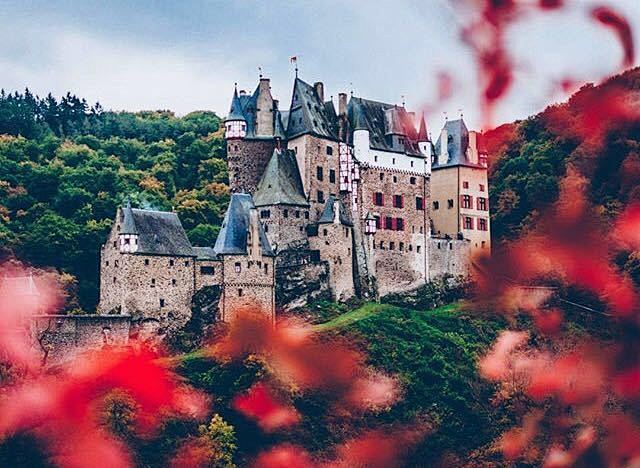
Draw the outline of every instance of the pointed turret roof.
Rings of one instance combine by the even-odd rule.
[[[417,141],[420,142],[428,142],[429,138],[427,130],[426,123],[424,116],[424,114],[422,114],[419,125],[419,128],[417,137]]]
[[[256,207],[250,194],[237,193],[232,195],[221,229],[215,243],[214,250],[217,255],[247,255],[247,241],[251,222],[250,215],[251,209]],[[261,223],[259,221],[257,226],[262,255],[269,256],[274,255]]]
[[[122,222],[119,234],[139,234],[135,224],[132,210],[131,205],[128,199],[126,203],[122,209],[123,217],[123,222]]]
[[[254,202],[256,206],[280,205],[309,206],[304,193],[301,177],[295,154],[292,150],[279,149],[275,149],[254,195]]]
[[[334,195],[330,195],[327,200],[320,218],[317,224],[323,224],[334,223],[336,219],[336,207],[338,210],[338,221],[342,224],[348,226],[352,226],[353,224],[342,201]]]
[[[229,113],[225,121],[241,120],[245,121],[246,119],[243,113],[242,106],[238,95],[237,86],[234,90],[232,101]]]

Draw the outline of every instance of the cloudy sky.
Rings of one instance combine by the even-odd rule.
[[[445,111],[450,118],[462,112],[471,127],[480,125],[472,56],[459,39],[460,15],[447,0],[412,0],[286,1],[111,0],[59,1],[0,0],[0,87],[9,90],[29,88],[35,93],[61,95],[69,90],[93,102],[99,100],[105,108],[120,110],[171,109],[181,114],[200,109],[214,110],[223,116],[227,112],[234,83],[251,91],[258,81],[258,66],[272,81],[273,94],[285,104],[290,100],[293,70],[288,58],[299,56],[300,77],[309,82],[324,81],[327,96],[353,90],[355,95],[400,104],[404,95],[409,108],[420,108],[432,102],[436,92],[436,74],[445,70],[455,78],[455,96],[429,117],[431,128],[441,126]],[[517,83],[498,110],[497,121],[508,121],[528,115],[563,97],[553,93],[552,81],[571,76],[587,81],[596,81],[619,68],[622,52],[612,33],[590,22],[587,13],[593,1],[567,0],[571,4],[563,12],[532,16],[509,30],[509,43],[517,64]],[[620,0],[607,2],[627,16],[637,32],[640,28],[640,7],[637,0]]]

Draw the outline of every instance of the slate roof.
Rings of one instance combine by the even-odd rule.
[[[236,193],[232,195],[220,232],[214,246],[215,254],[222,255],[243,255],[247,254],[247,241],[250,224],[250,211],[254,206],[251,195],[247,194]],[[269,256],[274,255],[261,223],[258,222],[258,226],[262,255]]]
[[[197,257],[197,260],[220,260],[216,253],[213,247],[202,247],[194,246],[193,249]]]
[[[229,113],[225,121],[238,120],[246,120],[243,111],[241,103],[238,95],[237,88],[235,88]]]
[[[122,229],[129,216],[130,224],[126,229],[139,235],[137,254],[184,256],[196,256],[176,213],[129,208],[123,208],[124,219]]]
[[[435,158],[432,168],[435,169],[444,167],[461,166],[477,167],[484,168],[483,166],[473,163],[468,159],[466,154],[469,143],[469,133],[463,119],[448,120],[443,127],[447,130],[447,151],[448,155],[446,163],[442,164],[438,164],[438,159],[440,154],[442,131],[435,145]]]
[[[335,202],[338,202],[339,208],[339,220],[341,224],[348,226],[352,226],[353,224],[344,205],[340,199],[333,195],[330,195],[327,200],[322,213],[318,221],[318,224],[324,224],[333,223],[335,219]]]
[[[421,115],[421,116],[418,133],[416,138],[418,142],[425,142],[430,141],[429,139],[425,118],[424,120],[424,115]]]
[[[224,121],[235,120],[242,120],[246,121],[246,138],[271,138],[271,136],[265,136],[257,137],[255,133],[256,129],[256,118],[257,102],[260,91],[260,86],[258,85],[253,94],[238,93],[236,88],[233,96],[229,114]],[[274,111],[274,127],[277,132],[278,123],[278,119],[282,119],[282,111]],[[284,124],[282,130],[284,134]]]
[[[337,140],[337,132],[338,128],[336,114],[332,104],[330,106],[326,103],[322,101],[316,92],[314,87],[300,79],[295,78],[290,109],[288,118],[287,131],[287,137],[292,138],[304,134],[313,134],[318,136]]]
[[[357,97],[352,97],[349,102],[347,111],[350,127],[354,130],[364,129],[369,131],[370,143],[371,148],[384,151],[389,151],[408,154],[414,156],[423,156],[418,147],[417,134],[413,120],[411,116],[404,107]],[[402,148],[393,144],[389,136],[394,134],[405,136],[405,143]]]
[[[292,150],[279,149],[275,149],[255,192],[254,199],[255,206],[282,205],[305,206],[309,206],[304,193],[301,177],[295,154]]]
[[[135,225],[132,211],[131,206],[128,200],[126,206],[122,208],[123,218],[119,234],[138,234],[138,231]]]

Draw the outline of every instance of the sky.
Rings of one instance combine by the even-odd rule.
[[[181,116],[193,110],[212,110],[223,116],[227,114],[234,85],[251,92],[256,87],[260,71],[271,80],[273,96],[281,101],[281,108],[289,105],[294,73],[289,57],[297,56],[300,77],[309,83],[324,81],[326,97],[345,92],[375,100],[406,105],[410,110],[427,108],[435,101],[438,73],[444,71],[453,77],[454,95],[427,116],[429,127],[437,132],[446,117],[451,119],[463,114],[469,127],[478,129],[481,123],[473,55],[460,40],[460,25],[465,19],[449,0],[352,0],[340,2],[331,0],[248,1],[160,0],[62,1],[0,0],[0,86],[6,90],[22,90],[26,87],[41,96],[51,92],[58,97],[69,91],[112,110],[171,109]],[[516,83],[496,111],[496,124],[524,118],[565,97],[555,91],[552,83],[568,76],[584,81],[598,81],[619,69],[623,53],[612,32],[587,19],[592,0],[567,0],[569,5],[561,12],[532,15],[508,29],[508,43],[516,64]],[[602,1],[624,13],[636,31],[640,31],[640,4],[638,0]]]

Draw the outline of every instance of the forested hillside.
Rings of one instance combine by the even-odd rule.
[[[136,113],[104,111],[99,103],[91,106],[84,100],[69,94],[58,100],[49,95],[42,100],[27,90],[23,93],[0,93],[0,255],[13,254],[38,266],[51,266],[69,274],[68,287],[71,297],[69,308],[80,308],[87,312],[94,311],[98,296],[98,263],[100,245],[104,242],[117,206],[129,197],[133,205],[166,210],[172,208],[177,211],[192,242],[206,246],[214,241],[228,201],[228,194],[225,145],[219,117],[212,112],[194,112],[179,118],[169,111],[140,112]]]
[[[629,202],[640,200],[640,188],[636,183],[640,176],[640,108],[638,104],[640,92],[640,69],[636,68],[612,78],[597,86],[590,84],[584,86],[565,103],[550,106],[544,111],[523,121],[505,125],[486,134],[491,157],[490,176],[490,198],[492,210],[492,234],[497,241],[515,237],[535,224],[540,215],[540,210],[557,200],[559,180],[565,175],[567,164],[573,164],[589,178],[591,200],[605,220],[621,211]]]

